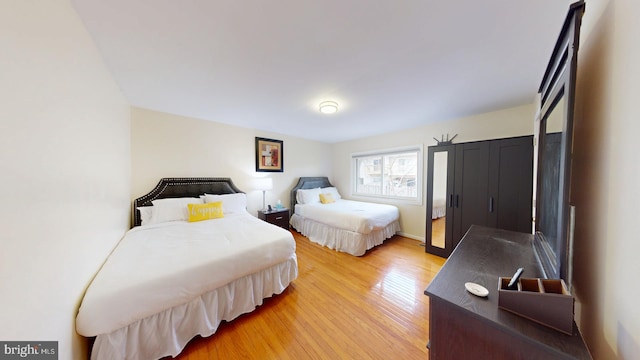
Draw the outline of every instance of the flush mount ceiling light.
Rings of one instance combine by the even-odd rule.
[[[338,110],[338,106],[337,102],[333,101],[324,101],[319,104],[319,109],[321,113],[326,114],[332,114],[337,112]]]

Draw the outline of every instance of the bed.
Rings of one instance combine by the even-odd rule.
[[[290,222],[293,227],[311,241],[335,250],[348,253],[355,256],[362,256],[370,249],[383,243],[386,239],[390,238],[400,231],[398,207],[390,205],[347,200],[342,198],[338,191],[329,181],[327,177],[301,177],[296,185],[291,191],[291,208],[293,212]]]
[[[264,299],[283,292],[291,282],[297,278],[298,270],[294,239],[290,232],[256,218],[246,211],[246,195],[237,188],[229,178],[163,178],[152,191],[133,202],[133,228],[128,231],[110,255],[87,289],[76,318],[76,330],[81,335],[95,338],[90,359],[155,359],[179,354],[190,339],[198,335],[205,337],[213,334],[222,321],[230,321],[242,314],[253,311]]]
[[[434,220],[446,216],[446,199],[442,198],[436,198],[433,200],[432,211],[432,219]]]

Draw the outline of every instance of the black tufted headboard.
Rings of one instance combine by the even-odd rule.
[[[291,190],[290,205],[290,210],[292,214],[295,212],[296,196],[297,190],[302,189],[310,189],[317,188],[334,187],[329,181],[327,177],[300,177],[298,182],[295,187]]]
[[[153,200],[165,198],[192,197],[196,198],[204,194],[221,194],[242,193],[242,191],[235,186],[230,178],[162,178],[153,190],[146,194],[134,200],[132,209],[133,217],[133,227],[141,225],[140,213],[137,207],[152,206]]]

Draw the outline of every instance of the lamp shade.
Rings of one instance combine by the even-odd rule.
[[[257,178],[255,179],[254,180],[254,188],[257,190],[265,191],[270,190],[273,188],[273,183],[272,178]]]

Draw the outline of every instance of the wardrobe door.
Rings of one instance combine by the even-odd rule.
[[[490,157],[488,213],[488,226],[520,232],[532,233],[532,200],[533,178],[533,136],[525,136],[516,138],[504,139],[491,142]]]
[[[444,145],[442,146],[432,146],[428,148],[427,187],[427,207],[426,230],[426,242],[425,251],[443,257],[448,257],[453,249],[452,237],[454,220],[453,217],[453,200],[455,164],[455,145]]]
[[[457,245],[472,224],[487,226],[488,220],[488,192],[489,164],[490,142],[485,141],[479,142],[456,144],[455,177],[454,208],[453,249]]]

